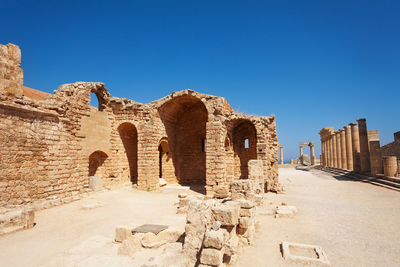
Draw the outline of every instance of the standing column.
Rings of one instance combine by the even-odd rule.
[[[325,157],[324,152],[324,141],[321,140],[321,154],[320,161],[320,165],[324,166],[324,155]]]
[[[327,144],[328,140],[326,140],[323,142],[324,152],[324,167],[326,167],[328,163],[328,151]]]
[[[333,137],[334,136],[330,135],[329,140],[329,152],[330,162],[329,167],[333,167],[334,165],[334,160],[333,145]]]
[[[280,162],[282,166],[284,164],[283,155],[283,148],[284,147],[280,146]]]
[[[375,175],[384,173],[383,172],[382,157],[380,147],[379,135],[379,131],[378,130],[374,131],[368,131],[369,148],[370,156],[370,163],[371,175],[375,176]]]
[[[346,141],[345,130],[343,129],[340,130],[341,148],[341,154],[342,164],[342,168],[347,170],[347,158],[346,145]]]
[[[360,151],[360,164],[361,172],[365,173],[370,172],[370,163],[369,154],[368,139],[368,135],[366,123],[366,119],[359,119],[358,122],[359,133]]]
[[[335,133],[333,133],[332,136],[332,140],[333,156],[333,167],[336,168],[338,167],[337,154],[337,137]]]
[[[311,165],[315,165],[316,157],[315,159],[314,150],[314,144],[310,144],[310,157]]]
[[[361,171],[360,162],[360,151],[359,132],[358,127],[356,123],[350,123],[351,131],[352,144],[353,160],[353,169],[355,172],[359,172]]]
[[[303,163],[303,147],[304,146],[300,145],[300,155],[299,159],[301,163],[302,165]]]
[[[342,164],[341,149],[341,138],[340,131],[336,131],[335,133],[336,137],[336,145],[337,161],[337,168],[342,168]]]
[[[353,159],[352,142],[351,130],[350,126],[345,126],[345,134],[346,144],[347,162],[347,169],[349,170],[353,170]]]

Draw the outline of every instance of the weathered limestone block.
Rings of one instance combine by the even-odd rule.
[[[232,235],[226,243],[225,247],[225,251],[224,251],[227,255],[231,256],[238,253],[239,238],[238,237],[235,233],[234,235]]]
[[[104,181],[99,177],[94,176],[90,176],[89,179],[89,188],[94,191],[100,191],[104,189]]]
[[[249,228],[253,221],[253,219],[249,217],[240,217],[239,222],[239,227],[242,228],[246,229]]]
[[[241,208],[240,211],[240,216],[243,217],[253,217],[254,215],[254,208],[249,208],[251,209],[245,208]]]
[[[142,233],[135,233],[137,234],[131,236],[127,239],[123,241],[121,246],[119,247],[118,254],[126,255],[129,256],[133,256],[134,254],[142,249],[142,242],[141,244],[142,238],[146,235]]]
[[[204,242],[203,243],[204,247],[209,248],[222,249],[228,235],[227,231],[224,229],[220,229],[216,231],[212,230],[210,230],[206,231],[205,236]]]
[[[233,205],[235,204],[229,205],[224,205],[220,204],[212,208],[212,212],[215,220],[219,221],[223,226],[233,226],[237,224],[238,223],[240,208],[240,204],[238,205]]]
[[[211,227],[212,219],[211,207],[215,202],[211,201],[191,200],[188,205],[187,218],[187,223],[185,227],[185,240],[184,244],[183,249],[184,254],[188,257],[190,263],[194,264],[197,260],[197,255],[201,248],[205,233],[208,227]]]
[[[252,244],[254,241],[255,228],[255,224],[254,220],[250,220],[247,228],[243,228],[239,227],[237,229],[238,236],[239,235],[242,237],[246,238],[248,244]]]
[[[224,255],[222,250],[220,250],[209,248],[203,248],[202,253],[201,251],[200,261],[203,265],[204,264],[215,266],[219,266],[222,263],[223,259],[223,255]]]
[[[146,233],[141,242],[143,247],[148,248],[157,248],[163,245],[168,243],[172,243],[176,242],[180,239],[183,234],[183,232],[173,228],[167,228],[156,235],[152,233]]]
[[[226,186],[216,186],[212,189],[214,189],[214,197],[217,198],[221,199],[229,197],[229,188]]]
[[[240,205],[241,208],[244,209],[250,209],[254,207],[254,203],[253,202],[249,200],[243,200],[245,199],[239,201]]]
[[[122,242],[132,236],[132,227],[126,226],[117,226],[115,230],[115,242]]]

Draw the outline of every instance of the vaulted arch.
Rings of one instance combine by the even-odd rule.
[[[205,184],[206,172],[206,125],[208,117],[207,109],[201,100],[196,97],[189,95],[184,95],[172,99],[162,105],[158,110],[161,119],[164,124],[168,138],[169,147],[172,154],[172,158],[175,171],[175,175],[180,184]]]

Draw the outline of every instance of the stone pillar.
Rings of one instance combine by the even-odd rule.
[[[310,157],[311,165],[315,165],[316,158],[314,152],[314,144],[311,144],[310,147]]]
[[[368,140],[368,135],[367,130],[366,119],[359,119],[358,122],[359,133],[360,151],[360,166],[361,172],[366,173],[370,172],[370,161],[369,157]]]
[[[329,140],[329,150],[330,162],[329,166],[332,167],[334,166],[334,158],[333,143],[333,137],[334,136],[330,135]]]
[[[304,146],[300,145],[300,159],[302,162],[303,152],[303,147]]]
[[[341,150],[341,138],[340,131],[336,131],[335,133],[336,137],[336,145],[337,161],[337,168],[342,168],[342,159],[341,155],[342,157]]]
[[[206,138],[207,142],[206,157],[206,185],[205,187],[207,196],[212,196],[216,193],[225,192],[229,192],[229,186],[225,178],[226,166],[224,159],[225,153],[225,146],[226,130],[220,121],[210,121],[206,123]],[[257,155],[258,159],[262,159],[262,157]],[[257,142],[257,146],[259,145]]]
[[[340,130],[341,149],[342,168],[347,170],[348,169],[347,164],[347,158],[346,145],[346,141],[345,130],[343,129]]]
[[[327,165],[327,148],[326,143],[327,145],[327,140],[326,140],[322,142],[323,154],[323,166],[326,167]]]
[[[386,156],[388,157],[383,157],[384,175],[386,177],[396,177],[398,172],[397,159],[397,157],[395,156]]]
[[[378,130],[374,131],[368,131],[368,135],[370,158],[370,168],[371,174],[372,176],[376,176],[378,174],[382,174],[383,172],[382,157],[380,149],[379,132]]]
[[[283,165],[284,164],[283,153],[283,148],[284,147],[280,146],[280,164]]]
[[[345,126],[345,134],[346,144],[347,162],[347,169],[349,170],[353,170],[353,155],[352,144],[351,127],[349,126]]]
[[[138,132],[138,162],[137,160],[138,176],[137,180],[138,182],[138,189],[146,191],[159,191],[159,153],[157,149],[158,145],[158,129],[154,125],[150,124],[139,125]]]
[[[332,143],[333,159],[333,165],[332,167],[336,168],[338,167],[337,154],[337,137],[335,133],[333,133],[332,136]]]
[[[356,172],[361,172],[360,159],[360,151],[359,132],[358,127],[356,123],[350,123],[351,131],[352,146],[353,158],[353,170]]]

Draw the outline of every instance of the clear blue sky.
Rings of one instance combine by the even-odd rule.
[[[393,141],[393,132],[400,131],[400,1],[350,1],[301,1],[297,0],[251,1],[166,1],[35,1],[1,0],[0,43],[15,43],[21,47],[23,57],[24,81],[26,86],[50,92],[62,84],[78,81],[103,81],[112,95],[146,103],[164,96],[174,91],[190,88],[201,92],[225,97],[235,110],[246,113],[260,115],[276,114],[279,141],[284,145],[285,160],[298,156],[299,142],[313,141],[317,144],[316,151],[320,153],[319,129],[329,126],[339,128],[362,117],[366,117],[369,130],[381,130],[381,145]]]

